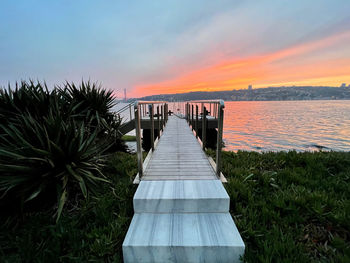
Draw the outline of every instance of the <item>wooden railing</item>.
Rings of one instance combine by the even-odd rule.
[[[133,113],[132,115],[133,109],[132,111],[133,105],[133,103],[130,103],[119,109],[115,112],[114,113],[117,118],[123,122],[130,121],[133,119]],[[129,114],[124,113],[124,112],[128,111]]]
[[[183,102],[183,106],[184,112],[180,111],[180,115],[184,116],[190,126],[201,143],[204,151],[206,147],[208,122],[208,118],[211,118],[217,121],[216,155],[216,159],[214,167],[217,177],[221,179],[221,171],[222,165],[221,156],[223,137],[224,102],[223,100],[213,100],[209,101],[202,100],[198,101]],[[169,107],[168,102],[160,101],[136,101],[134,105],[134,109],[136,137],[137,150],[138,168],[138,181],[143,177],[143,161],[141,135],[141,119],[149,119],[151,123],[151,150],[149,154],[153,152],[155,147],[155,142],[159,141],[155,139],[155,130],[158,130],[158,139],[159,139],[168,120]],[[199,124],[200,120],[202,126],[201,139],[199,135]],[[154,127],[156,122],[158,127]],[[158,120],[155,122],[155,117]],[[147,156],[145,161],[147,163]]]
[[[202,132],[201,137],[202,147],[205,151],[207,136],[207,121],[209,116],[217,120],[217,124],[216,161],[216,167],[215,171],[218,178],[220,178],[221,173],[221,169],[222,163],[221,158],[223,130],[224,108],[224,100],[200,100],[198,101],[191,101],[185,103],[185,117],[188,123],[192,128],[195,133],[197,138],[199,139],[199,121],[201,118],[202,126]]]
[[[136,101],[134,105],[135,126],[136,134],[137,149],[138,169],[138,180],[142,179],[143,173],[143,158],[142,154],[141,131],[141,119],[149,117],[151,122],[151,151],[154,152],[155,142],[155,128],[154,119],[156,116],[158,127],[157,126],[158,134],[158,139],[159,139],[168,119],[168,103],[161,101]],[[156,115],[155,112],[155,105],[156,107]]]

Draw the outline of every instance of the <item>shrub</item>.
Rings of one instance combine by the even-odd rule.
[[[6,124],[12,122],[16,122],[18,116],[28,113],[34,118],[39,120],[46,116],[46,115],[52,107],[60,108],[64,105],[63,102],[58,94],[56,88],[51,92],[48,91],[46,84],[34,83],[33,81],[27,82],[22,81],[19,88],[17,83],[16,87],[13,91],[9,86],[8,90],[0,89],[0,124]],[[60,112],[69,114],[65,108],[65,110],[57,110]]]
[[[98,181],[106,181],[101,172],[105,151],[117,140],[112,135],[117,133],[119,123],[114,123],[109,111],[113,101],[112,94],[101,89],[90,83],[82,83],[81,89],[70,84],[71,89],[55,89],[50,92],[45,85],[23,82],[19,88],[0,91],[0,205],[10,205],[15,208],[23,209],[24,204],[30,204],[43,208],[57,203],[57,220],[68,197],[75,197],[80,191],[85,198],[98,187]],[[20,206],[12,206],[13,202]]]
[[[67,105],[74,105],[74,114],[82,118],[86,118],[88,119],[92,116],[102,119],[106,120],[107,123],[111,124],[113,121],[113,115],[111,111],[112,107],[116,104],[115,100],[114,100],[112,91],[108,91],[103,89],[95,83],[86,82],[82,82],[78,88],[74,83],[68,83],[67,81],[63,88],[58,88],[59,93],[65,101]]]
[[[122,244],[134,213],[132,200],[137,186],[132,184],[132,180],[137,172],[137,158],[135,154],[117,152],[108,156],[103,172],[112,184],[102,184],[93,198],[79,200],[79,206],[75,209],[66,210],[61,216],[59,222],[53,224],[50,211],[42,211],[29,214],[20,223],[16,217],[0,218],[0,262],[122,262]]]
[[[113,138],[113,143],[110,147],[111,151],[126,151],[127,148],[124,142],[121,138],[123,136],[119,132],[119,128],[121,124],[121,120],[115,117],[111,110],[116,103],[112,91],[105,90],[95,83],[86,82],[82,82],[78,88],[74,83],[68,83],[67,81],[63,88],[58,88],[59,93],[65,102],[66,105],[71,105],[73,110],[72,115],[73,113],[75,119],[88,123],[92,130],[98,127],[102,127],[98,135],[98,139],[107,135]]]

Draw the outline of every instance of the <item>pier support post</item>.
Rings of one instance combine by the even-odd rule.
[[[131,122],[132,118],[132,109],[130,108],[132,108],[130,103],[129,105],[130,117],[129,119]]]
[[[202,103],[202,146],[203,150],[205,150],[206,144],[206,113],[207,111],[205,105],[204,107],[204,103]]]
[[[189,121],[188,118],[188,103],[186,103],[185,106],[185,116],[187,123]]]
[[[216,160],[216,174],[219,179],[220,177],[222,163],[221,165],[221,157],[222,145],[223,129],[224,111],[223,106],[223,102],[222,105],[218,105],[218,126],[217,141]]]
[[[198,105],[196,105],[196,119],[195,126],[196,136],[198,139],[198,132],[199,128],[198,125],[199,127],[198,112]]]
[[[192,103],[191,108],[191,122],[192,130],[194,130],[194,106]]]
[[[168,104],[164,104],[165,110],[164,114],[165,112],[165,126],[167,124],[168,118]]]
[[[157,114],[158,128],[158,140],[160,137],[160,127],[161,129],[160,121],[160,117],[159,106],[157,106]]]
[[[161,129],[163,133],[164,121],[164,107],[165,106],[161,105]]]
[[[154,137],[155,139],[154,132],[154,104],[152,104],[150,110],[151,126],[151,146],[153,152],[154,150]]]
[[[140,180],[143,175],[143,162],[142,153],[141,134],[141,130],[140,113],[140,109],[139,104],[136,104],[135,107],[135,128],[136,132],[137,150],[138,168],[138,169],[139,176]]]

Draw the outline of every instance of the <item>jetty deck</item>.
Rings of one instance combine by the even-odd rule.
[[[175,116],[169,116],[167,123],[162,134],[151,155],[143,164],[143,175],[140,179],[139,185],[133,200],[135,213],[123,244],[123,252],[124,262],[240,262],[240,258],[244,253],[245,246],[241,237],[229,212],[230,199],[208,158],[202,148],[200,144],[185,120]]]
[[[186,121],[175,116],[170,116],[166,126],[158,144],[145,170],[143,180],[193,180],[216,179],[216,174],[208,160],[206,154],[202,151],[201,147]]]

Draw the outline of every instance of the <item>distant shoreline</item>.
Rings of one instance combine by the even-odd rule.
[[[333,87],[321,86],[291,86],[289,87],[273,87],[254,89],[254,88],[237,90],[217,91],[202,91],[183,93],[154,95],[130,99],[127,101],[131,102],[137,100],[158,100],[176,102],[194,100],[205,100],[222,99],[225,101],[288,101],[311,100],[350,100],[350,86]]]
[[[260,101],[258,102],[264,101],[268,101],[266,102],[273,101],[345,101],[350,100],[350,98],[345,98],[347,99],[305,99],[291,100],[285,99],[287,100],[225,100],[223,101],[232,102],[245,102],[250,101],[248,102],[255,101]]]
[[[330,99],[322,98],[320,99],[306,99],[288,100],[289,99],[281,100],[276,100],[278,99],[272,100],[226,100],[222,99],[226,102],[264,102],[284,101],[350,101],[350,98],[340,99]],[[146,99],[137,98],[134,98],[127,100],[127,103],[131,103],[138,100],[144,100]],[[180,100],[178,101],[167,101],[171,103],[174,102],[187,102],[184,100]],[[124,100],[120,100],[120,102],[125,102]],[[220,99],[219,97],[218,99]]]

